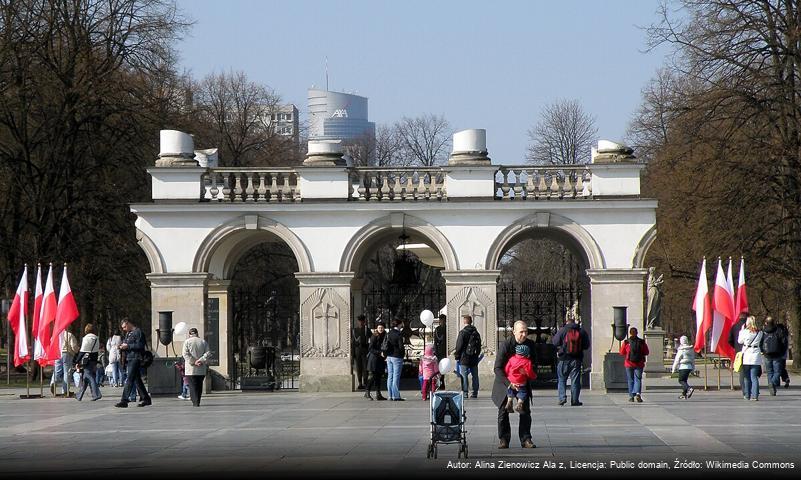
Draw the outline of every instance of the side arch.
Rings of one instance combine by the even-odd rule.
[[[458,260],[452,245],[441,231],[429,223],[417,217],[401,213],[393,213],[375,220],[360,229],[350,240],[345,247],[340,264],[340,272],[351,272],[360,265],[363,256],[375,239],[395,229],[403,227],[426,238],[442,257],[445,265],[445,270],[458,270]]]
[[[588,269],[605,269],[605,262],[600,248],[594,238],[583,227],[567,217],[547,212],[539,212],[521,218],[511,224],[496,237],[489,249],[485,264],[485,270],[497,270],[500,259],[503,253],[514,240],[528,230],[537,229],[554,229],[570,237],[582,249],[588,263]]]
[[[136,229],[136,239],[139,246],[142,249],[146,256],[150,266],[151,273],[161,274],[166,272],[165,264],[163,257],[155,244],[144,232],[137,228]]]
[[[655,224],[642,237],[636,248],[632,264],[632,268],[644,268],[644,261],[647,254],[657,237],[657,229]]]
[[[286,226],[272,219],[259,215],[243,215],[214,229],[203,241],[197,251],[193,264],[193,272],[209,272],[221,279],[229,278],[232,270],[241,256],[250,248],[272,236],[276,237],[285,243],[293,253],[296,259],[300,273],[311,273],[313,268],[311,257],[304,243]],[[228,251],[223,258],[218,258],[218,253]]]

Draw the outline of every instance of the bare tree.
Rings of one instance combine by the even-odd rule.
[[[569,165],[589,163],[591,148],[596,139],[597,133],[594,117],[586,113],[577,100],[559,100],[543,108],[540,117],[540,121],[527,132],[532,143],[529,147],[526,156],[530,163],[537,164],[560,164]]]
[[[401,163],[406,165],[429,166],[440,165],[446,163],[450,149],[452,131],[448,121],[441,115],[426,114],[415,118],[403,117],[394,127],[402,154]]]
[[[377,166],[389,166],[401,164],[402,145],[398,131],[392,126],[382,124],[377,127],[375,142],[375,153]]]
[[[221,162],[232,167],[260,164],[265,164],[269,159],[266,154],[269,146],[283,142],[287,139],[276,133],[272,119],[278,108],[281,98],[268,87],[249,80],[244,72],[213,73],[204,78],[196,87],[195,101],[200,122],[198,134],[208,147],[219,147]]]

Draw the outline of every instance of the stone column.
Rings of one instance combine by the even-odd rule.
[[[664,363],[665,351],[664,345],[665,331],[660,327],[656,327],[645,331],[643,335],[649,348],[649,354],[647,358],[646,365],[644,371],[646,377],[656,378],[670,376],[669,370],[666,370]]]
[[[647,274],[647,269],[591,269],[586,271],[590,278],[591,298],[592,305],[591,309],[592,327],[590,354],[592,359],[590,381],[590,388],[596,390],[605,390],[604,375],[604,359],[608,352],[616,353],[618,349],[618,340],[613,341],[613,306],[627,306],[627,322],[630,326],[637,327],[639,331],[643,332],[644,290],[644,281]]]
[[[210,343],[210,347],[213,351],[213,358],[210,368],[220,375],[212,377],[212,388],[216,390],[225,389],[224,380],[232,378],[234,367],[231,331],[232,303],[229,299],[230,280],[215,280],[207,281],[207,304],[205,328],[209,322],[217,323],[217,328],[212,337],[206,332],[206,338]],[[213,313],[217,318],[210,318]]]
[[[462,328],[462,315],[469,314],[473,317],[473,324],[481,335],[482,341],[482,352],[484,357],[479,364],[480,391],[485,392],[491,392],[494,379],[493,367],[498,344],[496,306],[496,283],[501,271],[497,270],[472,270],[470,271],[444,271],[442,275],[446,282],[447,328],[447,351],[452,359],[458,335]],[[454,375],[448,375],[446,387],[451,390],[459,390],[458,378]]]
[[[300,300],[300,392],[351,392],[354,388],[351,370],[350,341],[351,313],[350,290],[353,273],[331,272],[333,273],[295,273],[299,282]]]
[[[172,311],[173,326],[180,322],[186,322],[187,328],[194,327],[198,328],[199,336],[203,337],[204,333],[206,298],[208,273],[177,273],[155,274],[151,273],[147,275],[151,288],[151,330],[148,340],[153,342],[151,346],[157,355],[164,356],[164,347],[159,344],[156,332],[158,325],[158,311]],[[184,336],[178,336],[182,338],[174,338],[173,345],[178,356],[183,346]],[[172,355],[172,346],[168,353]]]

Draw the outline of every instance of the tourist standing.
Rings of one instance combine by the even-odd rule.
[[[646,358],[649,353],[648,347],[645,341],[638,337],[638,329],[632,326],[629,331],[629,338],[623,341],[620,350],[620,354],[624,356],[624,365],[626,372],[629,397],[629,402],[643,402],[641,395],[642,385],[642,376]]]
[[[738,341],[739,332],[744,328],[747,317],[747,312],[741,312],[738,317],[738,320],[730,327],[728,342],[734,352],[738,351],[741,347]],[[738,373],[740,389],[744,392],[744,371],[742,367]]]
[[[369,341],[368,347],[367,368],[369,376],[365,393],[365,398],[372,400],[371,391],[375,387],[376,395],[376,400],[387,400],[380,392],[381,379],[387,365],[382,352],[381,347],[386,334],[383,323],[377,323]]]
[[[438,359],[446,358],[448,356],[447,351],[447,335],[446,324],[447,316],[444,314],[440,314],[438,318],[438,325],[434,330],[434,345],[435,353]],[[440,374],[439,389],[445,389],[445,374]]]
[[[94,332],[94,326],[90,323],[84,327],[84,335],[79,353],[77,358],[76,369],[80,369],[82,377],[81,388],[77,391],[75,396],[76,400],[81,401],[87,387],[91,387],[92,397],[93,401],[99,400],[102,396],[99,389],[96,379],[97,362],[99,350],[99,338]]]
[[[786,324],[781,323],[777,326],[784,331],[785,336],[787,340],[787,347],[783,355],[782,360],[782,364],[781,379],[784,383],[784,388],[787,389],[789,388],[790,380],[789,374],[786,367],[786,363],[789,356],[789,349],[791,342],[790,332]]]
[[[382,349],[386,356],[388,376],[387,385],[389,400],[394,401],[404,401],[405,399],[400,396],[399,386],[405,352],[403,337],[401,331],[404,325],[403,320],[395,319],[393,322],[393,327],[386,335],[386,339],[382,345]]]
[[[760,345],[763,335],[756,325],[756,320],[754,316],[748,316],[744,327],[739,331],[738,338],[738,343],[742,345],[742,370],[744,370],[743,397],[747,400],[758,401],[759,393],[759,378],[762,372],[762,368],[763,356],[760,349]]]
[[[56,394],[56,380],[60,378],[63,386],[63,394],[67,396],[69,389],[69,372],[73,364],[73,358],[80,351],[76,337],[70,331],[65,329],[60,335],[61,351],[61,358],[55,360],[54,368],[50,383],[50,387],[51,393]]]
[[[126,378],[121,401],[114,405],[119,408],[127,408],[129,399],[133,393],[132,390],[138,390],[140,401],[137,405],[141,408],[152,404],[152,400],[145,387],[142,377],[141,365],[142,363],[142,355],[146,348],[146,343],[144,333],[130,320],[126,318],[121,321],[121,328],[126,334],[124,341],[120,344],[119,349],[125,352],[126,372]]]
[[[103,386],[103,381],[105,377],[105,369],[108,364],[108,357],[107,352],[104,345],[100,342],[99,348],[96,369],[95,379],[98,386]]]
[[[778,388],[781,382],[781,376],[785,361],[784,359],[788,348],[788,340],[785,330],[781,329],[770,315],[765,320],[765,324],[762,330],[762,337],[760,343],[760,349],[764,356],[764,362],[766,369],[768,384],[771,396],[775,396]]]
[[[183,349],[183,354],[185,374],[189,381],[189,393],[193,406],[199,407],[202,394],[203,382],[207,373],[208,367],[207,365],[212,353],[209,349],[208,343],[203,339],[199,338],[197,328],[189,328],[189,338],[184,342]]]
[[[111,366],[111,377],[110,381],[113,386],[118,387],[122,386],[123,381],[121,371],[121,356],[119,346],[122,342],[122,338],[119,334],[115,334],[106,341],[106,350],[108,354],[109,365]]]
[[[360,390],[364,389],[367,382],[367,376],[368,372],[366,366],[369,347],[369,341],[371,334],[370,330],[366,325],[366,320],[364,315],[359,315],[357,319],[357,326],[353,328],[352,339],[352,356],[355,367],[358,385],[356,389]]]
[[[678,370],[679,375],[678,380],[682,388],[682,393],[678,399],[690,399],[695,389],[689,385],[688,380],[690,375],[694,369],[695,355],[692,344],[690,346],[688,337],[685,335],[680,338],[680,344],[677,350],[672,367],[672,374]]]
[[[506,372],[506,365],[515,354],[517,345],[526,345],[530,352],[534,351],[535,345],[533,341],[527,338],[528,328],[524,321],[516,321],[514,325],[513,336],[501,343],[498,349],[493,371],[495,376],[492,393],[492,399],[498,410],[498,425],[499,449],[505,449],[509,447],[511,436],[511,428],[507,408],[507,393],[510,386],[517,390],[525,390],[527,399],[520,408],[519,415],[519,424],[518,433],[522,448],[536,448],[532,440],[531,429],[531,410],[532,395],[530,383],[520,384],[513,384],[508,380]]]
[[[438,358],[435,354],[435,350],[434,345],[429,343],[424,346],[424,354],[420,359],[420,369],[422,377],[421,388],[421,394],[424,401],[429,399],[429,393],[433,394],[437,388],[438,379],[436,378],[439,373],[438,362]]]
[[[552,339],[552,344],[556,346],[558,363],[557,368],[557,380],[559,405],[565,405],[567,401],[566,394],[566,382],[570,377],[571,385],[571,406],[583,406],[579,399],[582,385],[581,380],[584,351],[588,349],[590,345],[589,336],[585,330],[580,327],[573,316],[568,316],[565,324]]]
[[[455,357],[459,362],[459,366],[462,383],[461,387],[465,398],[467,398],[469,385],[468,380],[468,373],[472,378],[472,392],[469,398],[477,398],[479,387],[479,375],[478,368],[481,351],[481,335],[473,324],[471,315],[463,315],[463,328],[460,332],[457,339],[455,351]]]

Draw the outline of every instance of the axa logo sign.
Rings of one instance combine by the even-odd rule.
[[[336,109],[331,116],[331,118],[346,118],[348,117],[348,113],[347,109]]]

